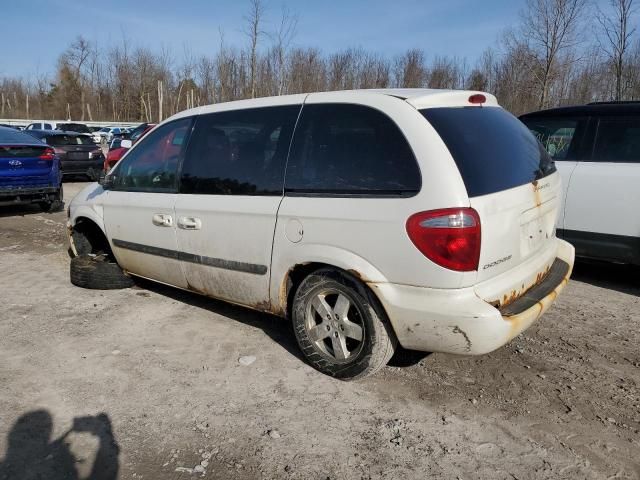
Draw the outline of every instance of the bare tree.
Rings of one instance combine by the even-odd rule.
[[[635,11],[634,0],[609,0],[609,6],[612,10],[612,14],[608,14],[598,7],[596,18],[600,26],[599,45],[611,63],[615,79],[615,86],[614,99],[618,101],[622,100],[624,92],[624,78],[626,63],[626,59],[630,46],[630,42],[636,30],[636,25],[630,26],[630,20]]]
[[[255,98],[256,94],[257,68],[258,44],[260,36],[264,33],[261,29],[261,24],[264,13],[264,6],[262,0],[250,0],[249,14],[244,17],[246,23],[245,34],[249,37],[250,43],[250,94],[251,98]]]
[[[465,60],[431,53],[428,59],[423,49],[410,49],[392,59],[377,53],[347,46],[336,52],[324,52],[315,47],[297,48],[292,47],[298,18],[284,8],[279,23],[263,43],[264,0],[250,0],[252,9],[242,24],[251,43],[243,46],[227,44],[221,31],[219,50],[215,54],[196,57],[186,48],[183,61],[163,47],[158,51],[140,46],[125,38],[115,46],[98,49],[96,44],[77,37],[60,55],[54,71],[27,78],[0,76],[0,117],[17,118],[64,118],[119,121],[160,121],[178,111],[198,105],[260,96],[341,89],[398,87],[470,88],[494,93],[505,108],[516,114],[547,107],[615,98],[640,99],[640,42],[636,31],[635,0],[608,0],[607,17],[597,8],[591,16],[585,15],[588,0],[527,0],[520,25],[486,50],[469,71]],[[600,32],[600,46],[581,41],[580,34],[592,27]],[[598,0],[603,8],[605,0]]]
[[[296,34],[298,19],[297,14],[293,14],[286,6],[283,6],[281,14],[280,22],[276,31],[271,36],[273,40],[276,57],[276,75],[278,84],[277,91],[277,95],[281,95],[285,92],[286,72],[286,57],[291,44]]]
[[[525,9],[522,15],[522,23],[524,40],[519,39],[515,41],[524,41],[534,56],[536,64],[532,70],[538,81],[540,90],[539,109],[547,106],[550,86],[558,69],[564,65],[562,56],[580,43],[579,27],[587,6],[587,0],[527,0]]]
[[[396,58],[394,68],[395,72],[395,83],[397,87],[406,87],[408,88],[423,87],[428,73],[425,64],[424,52],[419,49],[410,49],[403,55]]]

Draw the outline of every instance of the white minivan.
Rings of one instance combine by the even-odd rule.
[[[340,379],[355,379],[374,372],[387,363],[398,343],[407,349],[477,355],[496,350],[528,327],[546,311],[570,278],[574,260],[574,248],[554,235],[562,184],[548,153],[522,123],[499,106],[493,96],[482,92],[415,89],[389,89],[316,93],[247,100],[202,107],[179,113],[161,124],[135,145],[100,184],[89,185],[70,203],[71,282],[90,289],[128,287],[134,275],[291,319],[302,352],[314,368]]]

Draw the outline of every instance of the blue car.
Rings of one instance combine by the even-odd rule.
[[[60,161],[54,149],[38,140],[32,136],[10,128],[0,127],[0,205],[37,204],[45,211],[58,211],[63,205],[62,175],[60,169]]]

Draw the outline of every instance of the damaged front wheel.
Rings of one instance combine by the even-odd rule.
[[[88,254],[77,256],[71,259],[70,268],[70,279],[72,284],[82,288],[106,290],[111,289],[122,289],[134,286],[132,278],[125,274],[116,262],[110,260],[107,255],[95,255]]]

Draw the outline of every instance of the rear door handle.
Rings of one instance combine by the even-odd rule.
[[[178,221],[178,227],[185,230],[200,230],[202,226],[202,223],[200,219],[195,217],[181,217]]]
[[[152,223],[157,226],[166,227],[170,227],[173,225],[173,221],[171,216],[170,215],[162,214],[154,214],[152,218]]]

